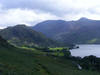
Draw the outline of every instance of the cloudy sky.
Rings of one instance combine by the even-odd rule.
[[[76,20],[80,18],[81,17],[86,17],[92,19],[100,20],[100,0],[0,0],[0,28],[3,28],[8,26],[12,26],[17,24],[21,24],[34,25],[39,22],[46,20],[56,20],[60,19],[65,20]]]

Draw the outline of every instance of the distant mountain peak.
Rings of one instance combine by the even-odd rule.
[[[26,27],[26,25],[24,24],[18,24],[14,27]]]
[[[90,20],[88,18],[84,17],[81,18],[77,21],[85,21]]]

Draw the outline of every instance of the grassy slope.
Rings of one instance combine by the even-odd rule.
[[[33,29],[24,25],[17,25],[13,27],[9,27],[4,29],[0,31],[0,35],[10,43],[16,46],[26,46],[30,47],[39,46],[59,46],[59,42],[58,44],[57,42],[47,38],[48,37],[44,37],[46,36],[42,34],[42,33],[34,31]]]
[[[42,52],[36,51],[26,50],[14,48],[10,48],[9,50],[5,48],[0,47],[0,74],[5,75],[100,75],[100,74],[99,74],[96,72],[87,71],[83,70],[81,71],[77,70],[77,68],[72,64],[70,60],[60,59],[58,58],[56,59],[50,56],[46,56],[41,53]]]

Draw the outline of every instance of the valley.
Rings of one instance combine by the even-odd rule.
[[[99,75],[100,67],[99,62],[100,62],[100,58],[96,57],[96,55],[95,54],[85,55],[81,59],[81,56],[86,50],[84,46],[81,55],[81,46],[79,45],[79,48],[76,47],[76,44],[94,44],[99,44],[99,25],[97,25],[94,28],[95,23],[97,23],[99,24],[99,21],[95,21],[84,18],[81,19],[77,21],[75,21],[67,22],[62,20],[54,21],[46,21],[42,24],[40,23],[34,27],[30,27],[23,24],[19,24],[15,26],[5,28],[5,29],[0,30],[0,73],[2,75],[66,75],[64,74],[73,75]],[[90,48],[94,50],[97,49],[97,45],[95,49],[91,45]],[[45,29],[43,29],[42,30],[41,25],[45,25]],[[87,26],[87,24],[92,24],[91,27]],[[47,27],[50,23],[51,27]],[[80,55],[76,55],[79,53]],[[61,28],[60,29],[60,30],[57,29]],[[77,50],[80,49],[80,51]],[[75,25],[78,24],[77,26]],[[40,30],[37,29],[39,28]],[[44,30],[43,32],[41,31]],[[58,31],[53,31],[56,30]],[[81,27],[80,25],[81,23]]]
[[[94,71],[94,72],[87,70],[78,70],[78,68],[73,64],[71,60],[60,57],[55,56],[47,55],[47,52],[44,52],[40,50],[33,49],[17,48],[9,45],[9,49],[7,46],[7,43],[5,46],[0,47],[0,74],[3,75],[66,75],[64,74],[73,75],[90,75],[88,74],[95,75],[93,74],[98,75],[99,75],[99,73]],[[1,41],[0,39],[0,43],[3,43]],[[0,45],[1,46],[1,44]]]
[[[0,75],[100,75],[100,0],[0,0]]]

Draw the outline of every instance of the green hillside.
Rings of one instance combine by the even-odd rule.
[[[16,48],[10,45],[8,43],[1,38],[0,39],[0,75],[99,75],[99,73],[86,70],[78,70],[76,66],[73,63],[72,65],[72,61],[68,59],[64,59],[57,57],[56,58],[52,56],[49,56],[45,55],[45,52],[41,52],[40,50],[31,49],[33,50],[27,49],[22,49]],[[8,44],[9,46],[9,47],[8,49]]]
[[[59,44],[54,41],[47,38],[41,33],[35,31],[29,27],[28,27],[24,25],[17,25],[13,27],[9,27],[0,31],[0,35],[10,43],[17,46],[25,46],[29,47],[40,46],[56,46]]]

